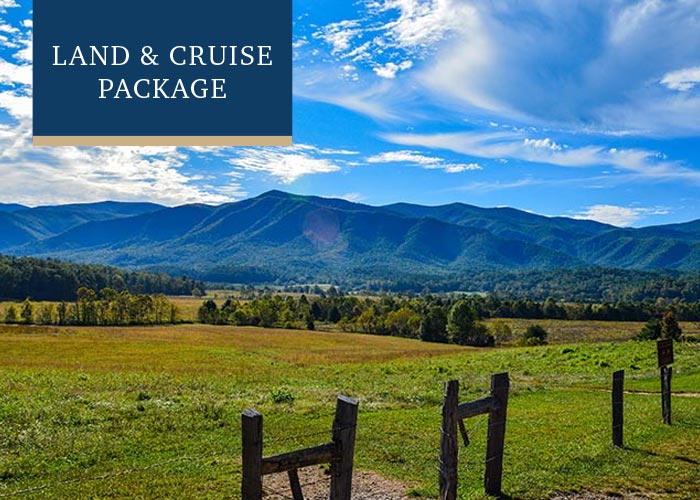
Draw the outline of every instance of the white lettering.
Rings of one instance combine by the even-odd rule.
[[[54,50],[54,61],[53,65],[56,66],[67,66],[67,62],[64,58],[62,63],[58,63],[59,57],[59,52],[60,46],[53,46]]]
[[[172,63],[173,64],[179,66],[183,66],[187,64],[185,60],[183,58],[180,63],[177,59],[176,61],[174,54],[175,52],[180,50],[184,53],[186,53],[186,47],[182,46],[176,46],[171,49],[170,54],[170,59]]]
[[[117,99],[131,99],[135,98],[142,99],[204,99],[208,98],[217,99],[227,99],[227,94],[225,90],[226,79],[197,79],[190,82],[182,79],[173,80],[167,79],[139,79],[132,83],[123,78],[117,83],[109,79],[99,79],[100,87],[100,99],[112,98]]]
[[[106,99],[105,93],[110,91],[113,89],[114,85],[112,80],[110,79],[99,79],[100,85],[100,99]],[[109,87],[106,87],[106,84],[109,84]]]
[[[272,61],[270,57],[270,53],[272,48],[271,46],[258,46],[259,55],[258,59],[259,61],[258,66],[272,66]],[[262,62],[266,60],[268,63]]]

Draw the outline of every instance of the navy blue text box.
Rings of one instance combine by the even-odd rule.
[[[292,11],[291,0],[200,0],[193,2],[166,0],[130,0],[108,1],[80,0],[34,0],[34,136],[292,136],[292,48],[291,37]],[[188,85],[196,79],[225,79],[226,99],[152,99],[100,98],[100,78],[113,80],[115,87],[124,78],[131,86],[139,79],[181,79]],[[270,46],[267,66],[250,65],[224,66],[176,66],[170,62],[170,50],[177,46],[203,46],[206,54],[209,46],[237,46],[239,58],[241,46]],[[89,64],[89,46],[127,46],[131,58],[125,66],[55,66],[55,62],[70,62],[76,46],[80,46]],[[141,63],[142,49],[149,45],[158,56],[158,66],[146,66]],[[185,53],[179,49],[176,53],[179,62]],[[142,85],[143,95],[148,86]]]

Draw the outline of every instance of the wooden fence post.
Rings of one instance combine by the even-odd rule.
[[[358,400],[340,394],[337,399],[336,411],[333,426],[333,441],[339,449],[339,458],[331,464],[330,500],[351,500],[353,464],[358,408]]]
[[[671,426],[671,389],[672,367],[668,366],[663,366],[661,369],[661,380],[662,402],[662,414],[664,423]]]
[[[491,395],[495,401],[494,407],[489,413],[485,478],[485,491],[488,495],[501,496],[504,447],[507,409],[509,390],[509,373],[491,375]]]
[[[262,438],[263,432],[263,420],[262,415],[253,409],[247,409],[242,414],[242,486],[241,491],[243,500],[262,500],[262,470],[263,442]]]
[[[624,384],[624,370],[613,372],[612,403],[612,441],[614,446],[621,447],[623,446],[623,412],[624,406],[623,402]]]
[[[304,500],[303,492],[300,483],[297,469],[293,469],[288,471],[288,476],[290,483],[290,487],[292,494],[293,500]]]
[[[458,427],[459,383],[456,379],[446,382],[444,401],[442,412],[442,421],[440,451],[439,476],[439,480],[440,500],[456,500],[457,496],[458,470],[458,436],[457,438]]]

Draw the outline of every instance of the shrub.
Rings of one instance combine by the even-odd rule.
[[[511,328],[509,324],[503,320],[499,319],[493,321],[489,324],[489,328],[491,333],[494,337],[497,344],[501,344],[509,342],[513,339],[513,333]]]
[[[658,318],[650,318],[645,324],[640,331],[635,337],[635,339],[640,340],[654,340],[660,338],[661,334],[661,323]]]
[[[547,344],[548,332],[541,326],[536,324],[534,325],[530,325],[526,330],[523,335],[523,344],[531,346],[534,345],[543,345]]]

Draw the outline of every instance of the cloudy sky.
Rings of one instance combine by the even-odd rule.
[[[272,189],[349,199],[377,205],[400,201],[437,205],[457,201],[483,206],[510,206],[542,214],[589,218],[620,225],[638,226],[700,219],[700,3],[696,0],[525,0],[516,2],[504,0],[294,0],[294,147],[286,148],[32,148],[31,143],[32,3],[25,0],[0,0],[0,201],[33,205],[105,200],[147,200],[171,205],[194,202],[219,203],[238,200]]]

